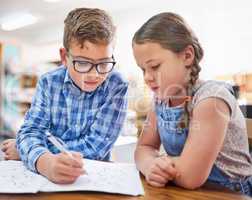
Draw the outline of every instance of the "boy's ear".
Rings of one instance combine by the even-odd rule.
[[[60,48],[59,51],[62,64],[65,66],[67,65],[67,52],[65,48]]]
[[[194,50],[194,48],[190,45],[189,45],[184,49],[183,53],[183,57],[185,65],[186,66],[191,66],[193,63],[195,55]]]

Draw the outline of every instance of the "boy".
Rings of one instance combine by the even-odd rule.
[[[64,37],[64,48],[60,48],[60,54],[63,66],[42,76],[38,82],[36,92],[31,107],[25,117],[24,123],[17,135],[16,146],[21,159],[29,169],[45,176],[50,180],[57,183],[72,183],[84,172],[83,168],[82,157],[99,160],[108,160],[112,146],[117,138],[124,122],[127,106],[127,100],[126,98],[128,85],[117,72],[112,72],[115,62],[113,55],[115,28],[110,18],[105,11],[99,9],[83,8],[79,8],[70,12],[65,20]],[[67,148],[72,151],[72,156],[58,151],[46,138],[47,131],[59,138],[65,143]],[[15,158],[15,145],[13,141],[5,141],[3,149],[7,155],[7,159]]]

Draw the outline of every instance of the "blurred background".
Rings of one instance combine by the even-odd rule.
[[[246,0],[192,0],[188,1],[184,0],[130,0],[124,1],[114,0],[11,0],[0,0],[0,55],[1,107],[0,124],[1,130],[0,135],[4,136],[13,137],[21,125],[25,113],[30,105],[32,96],[39,76],[47,71],[57,67],[60,63],[59,50],[62,46],[63,30],[63,22],[68,12],[76,7],[94,7],[105,9],[112,17],[117,27],[117,42],[115,52],[115,58],[117,62],[117,69],[130,81],[130,92],[129,96],[130,104],[127,120],[127,125],[122,134],[131,136],[138,135],[146,115],[151,98],[151,93],[143,82],[142,73],[137,67],[132,55],[131,40],[136,30],[150,17],[160,12],[168,11],[175,12],[183,16],[197,35],[205,51],[205,55],[201,64],[201,78],[223,80],[232,84],[236,92],[240,104],[246,117],[251,117],[252,91],[252,65],[251,61],[252,33],[251,23],[252,19],[252,0]]]

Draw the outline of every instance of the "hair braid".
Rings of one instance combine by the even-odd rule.
[[[202,58],[204,53],[202,48],[197,38],[192,30],[182,17],[174,13],[169,12],[165,12],[154,16],[147,21],[135,34],[133,38],[133,43],[139,44],[143,44],[147,42],[152,42],[160,44],[164,49],[168,49],[175,53],[179,53],[185,50],[185,47],[192,46],[194,50],[194,59],[192,64],[186,67],[190,70],[190,79],[186,88],[188,96],[190,100],[185,102],[185,111],[181,118],[181,122],[177,124],[181,127],[189,127],[189,123],[191,114],[191,101],[193,94],[193,88],[195,84],[198,79],[201,68],[199,64]]]
[[[201,67],[197,64],[195,64],[190,67],[191,68],[190,79],[188,83],[187,90],[187,95],[189,98],[185,103],[185,111],[183,115],[182,116],[180,124],[179,123],[180,128],[182,128],[189,127],[189,123],[191,118],[192,106],[191,107],[192,102],[191,102],[193,95],[193,87],[194,87],[197,80],[198,80],[199,72],[201,71]]]

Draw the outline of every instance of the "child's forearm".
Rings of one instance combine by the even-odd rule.
[[[178,171],[180,175],[173,180],[175,184],[184,188],[189,189],[193,189],[191,190],[198,188],[203,185],[206,180],[206,178],[201,178],[204,177],[208,177],[206,176],[198,175],[201,174],[200,171],[194,168],[194,170],[190,169],[190,167],[186,165],[185,164],[181,159],[180,157],[172,157],[173,160],[175,164],[175,167]]]
[[[48,171],[48,164],[52,163],[50,161],[53,155],[51,152],[47,152],[43,154],[37,159],[36,166],[36,168],[39,173],[45,176],[46,176],[46,175]]]
[[[142,145],[138,146],[135,152],[135,159],[138,170],[139,170],[145,175],[146,170],[149,166],[153,159],[154,159],[159,156],[159,151],[156,149],[150,146],[145,145]]]

